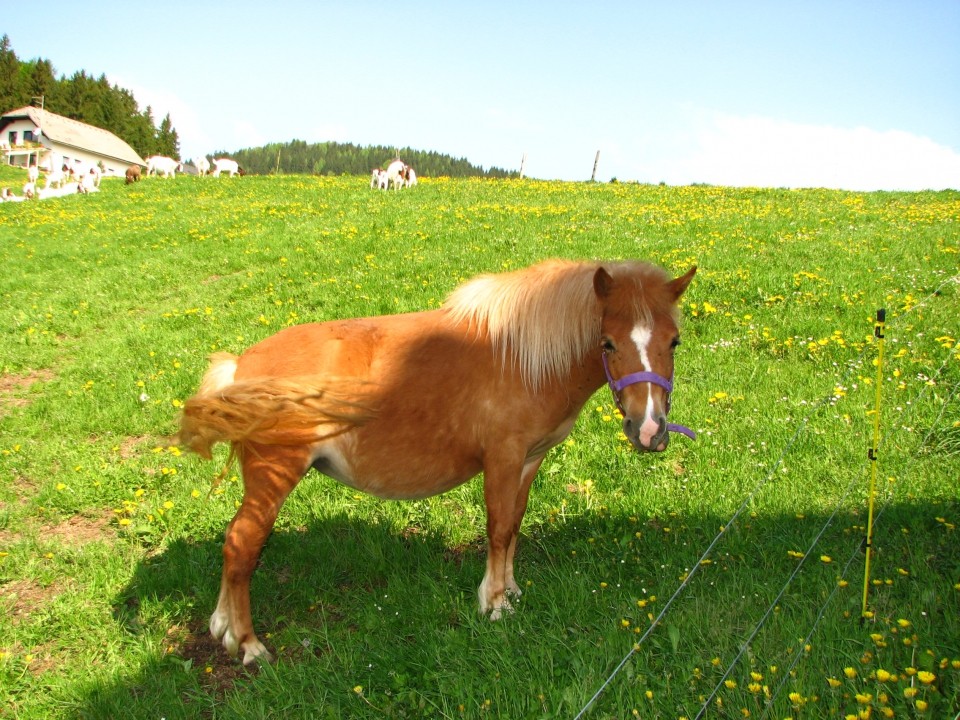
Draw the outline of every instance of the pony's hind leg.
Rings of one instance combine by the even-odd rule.
[[[306,448],[256,445],[242,448],[240,452],[244,485],[244,496],[240,508],[227,529],[223,550],[224,563],[218,604],[210,619],[210,633],[220,641],[232,656],[242,651],[242,662],[247,665],[259,658],[268,661],[273,658],[254,633],[250,608],[250,580],[262,548],[272,529],[282,504],[308,468],[308,453]]]

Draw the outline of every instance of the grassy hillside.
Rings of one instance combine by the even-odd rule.
[[[960,704],[960,427],[958,325],[959,193],[869,193],[425,179],[410,192],[371,192],[366,178],[278,177],[105,181],[99,194],[0,206],[0,531],[0,717],[552,718],[577,716],[626,655],[633,653],[584,716],[594,718],[767,717],[948,717]],[[547,257],[646,259],[679,274],[695,263],[701,269],[682,303],[683,329],[672,418],[701,432],[696,443],[677,437],[663,455],[638,456],[623,438],[608,390],[596,393],[567,442],[549,454],[533,491],[518,550],[517,577],[525,592],[514,615],[494,624],[476,614],[476,589],[484,569],[484,509],[478,481],[439,497],[407,504],[378,501],[316,474],[308,476],[285,506],[252,584],[253,621],[279,663],[248,672],[205,633],[218,591],[223,533],[242,494],[235,474],[213,488],[227,449],[207,464],[171,445],[178,409],[195,389],[211,351],[242,349],[292,323],[435,308],[452,288],[475,273],[522,267]],[[887,312],[870,618],[860,618],[877,347],[872,320],[882,306]]]

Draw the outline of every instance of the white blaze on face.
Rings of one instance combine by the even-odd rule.
[[[642,445],[648,448],[660,430],[660,425],[654,416],[654,405],[652,387],[648,388],[646,407],[644,411],[644,418],[639,431],[639,438]],[[636,325],[631,334],[631,338],[635,343],[644,371],[653,372],[649,357],[649,345],[652,338],[652,331],[644,325]]]

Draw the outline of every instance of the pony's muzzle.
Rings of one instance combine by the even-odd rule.
[[[623,419],[623,431],[635,449],[641,452],[659,452],[664,451],[669,443],[669,435],[666,417],[661,415],[656,420],[646,416],[640,423],[628,416]]]

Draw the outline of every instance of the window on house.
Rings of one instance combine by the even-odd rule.
[[[11,146],[16,146],[18,143],[18,135],[17,131],[10,131],[8,135],[8,144]]]
[[[24,142],[26,143],[30,142],[34,142],[35,138],[32,130],[25,130],[24,133]]]

